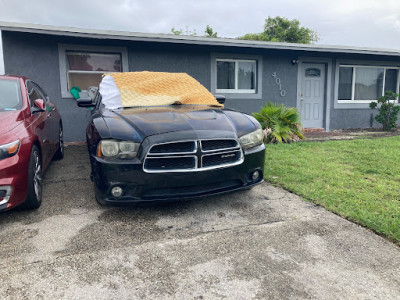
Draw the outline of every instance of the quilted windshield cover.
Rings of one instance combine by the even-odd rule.
[[[195,79],[185,73],[148,72],[129,72],[105,74],[100,85],[100,91],[105,106],[109,108],[130,107],[159,106],[163,106],[175,104],[194,105],[206,105],[218,107],[222,107],[211,93]]]

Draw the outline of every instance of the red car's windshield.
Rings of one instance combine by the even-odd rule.
[[[19,82],[14,80],[8,80],[0,79],[0,112],[4,111],[17,110],[22,108],[22,102],[19,84]]]

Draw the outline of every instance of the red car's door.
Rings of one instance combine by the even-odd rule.
[[[43,90],[43,89],[36,84],[34,83],[36,88],[38,91],[41,97],[45,100],[46,106],[46,115],[47,119],[46,124],[46,128],[48,136],[48,138],[51,144],[52,151],[52,155],[54,154],[57,149],[59,138],[59,126],[60,120],[58,116],[58,113],[56,113],[56,108],[55,104],[50,101],[47,95]]]
[[[43,99],[44,95],[41,94],[37,88],[37,87],[31,80],[26,82],[27,89],[31,110],[31,114],[27,121],[27,126],[32,135],[36,135],[38,137],[41,148],[42,161],[43,165],[43,169],[46,169],[52,158],[53,151],[53,138],[50,123],[47,116],[48,112],[46,111],[38,111],[34,112],[35,104],[35,100],[39,99]]]

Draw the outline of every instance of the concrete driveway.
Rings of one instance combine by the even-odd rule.
[[[95,202],[89,175],[89,163],[85,146],[71,146],[66,148],[66,159],[52,164],[46,175],[43,204],[38,211],[14,211],[0,214],[0,299],[9,299],[230,299],[400,299],[400,248],[371,232],[307,202],[302,201],[299,197],[266,183],[251,190],[202,200],[145,207],[101,207]]]

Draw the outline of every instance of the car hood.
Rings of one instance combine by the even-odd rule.
[[[235,132],[238,137],[255,130],[259,126],[256,120],[250,116],[239,112],[226,109],[220,109],[208,107],[190,106],[171,106],[167,107],[141,108],[134,108],[110,111],[111,110],[103,110],[102,114],[110,133],[110,137],[124,139],[131,137],[133,128],[139,139],[152,135],[178,131],[205,130],[213,130]]]
[[[0,133],[5,133],[10,131],[19,125],[23,122],[23,118],[22,113],[21,111],[0,111],[0,129],[1,127]]]

